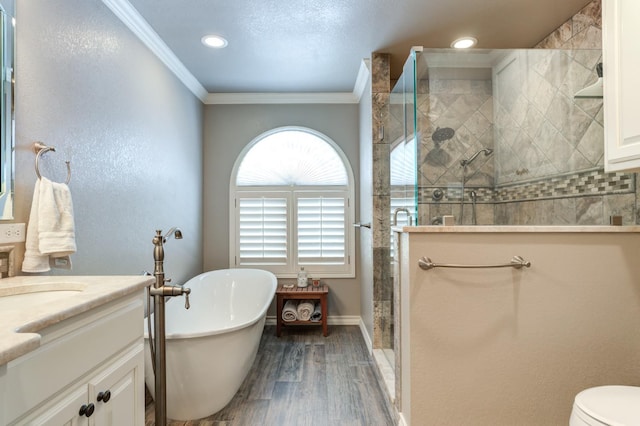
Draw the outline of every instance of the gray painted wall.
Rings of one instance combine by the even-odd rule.
[[[65,180],[64,160],[70,160],[73,174],[70,185],[74,203],[78,252],[72,256],[73,266],[72,274],[138,274],[144,269],[153,270],[152,239],[155,229],[167,230],[172,226],[181,226],[184,240],[169,242],[166,248],[165,272],[178,284],[202,271],[202,104],[120,21],[100,0],[28,0],[17,4],[16,161],[15,222],[27,222],[35,180],[33,143],[37,140],[56,147],[58,151],[42,157],[42,174],[56,180]],[[20,264],[24,245],[16,248]]]
[[[256,137],[265,131],[278,127],[290,125],[308,127],[326,135],[339,145],[349,160],[356,180],[359,175],[358,132],[359,109],[356,104],[336,105],[327,104],[323,105],[210,105],[205,107],[204,140],[204,239],[203,250],[205,270],[221,269],[229,267],[229,184],[233,166],[242,149]],[[334,316],[360,316],[360,280],[357,276],[355,279],[326,279],[330,286],[329,313]],[[272,306],[268,314],[275,315],[275,310]],[[355,189],[356,199],[359,190],[357,185]],[[356,200],[356,212],[358,212],[358,200]],[[356,243],[356,258],[359,257]]]

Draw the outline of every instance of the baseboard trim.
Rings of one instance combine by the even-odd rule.
[[[371,338],[367,331],[366,327],[361,317],[359,323],[359,325],[358,323],[363,338],[364,340],[370,355],[374,354],[373,353],[373,347]]]

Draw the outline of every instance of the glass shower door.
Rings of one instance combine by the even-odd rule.
[[[389,215],[391,226],[409,226],[417,224],[416,172],[417,168],[415,122],[415,96],[414,92],[415,78],[415,59],[413,55],[407,60],[403,73],[390,93],[389,104],[389,117],[385,125],[386,132],[384,140],[389,142]],[[389,296],[384,299],[389,301],[389,309],[384,311],[384,317],[381,322],[383,330],[382,349],[390,365],[395,365],[394,346],[394,319],[393,296],[394,286],[393,277],[389,276],[384,291]],[[395,254],[392,232],[389,236],[390,242],[390,261],[394,260]]]
[[[392,129],[394,133],[390,141],[390,217],[392,226],[409,226],[418,224],[417,191],[417,179],[416,110],[416,57],[414,51],[405,64],[402,74],[393,89],[390,98],[390,110],[393,122],[396,126]]]

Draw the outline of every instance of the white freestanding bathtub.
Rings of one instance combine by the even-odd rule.
[[[166,303],[166,313],[167,417],[176,420],[192,420],[210,416],[223,408],[233,397],[241,385],[254,361],[264,326],[267,310],[273,299],[277,285],[277,279],[271,272],[255,269],[230,269],[206,272],[191,279],[183,285],[191,289],[190,300],[191,308],[186,311],[184,297],[174,297]],[[154,397],[155,384],[147,335],[145,331],[145,377],[148,389]]]

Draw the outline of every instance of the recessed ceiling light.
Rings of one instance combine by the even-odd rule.
[[[223,48],[227,46],[228,45],[228,41],[224,38],[220,36],[216,35],[207,35],[203,37],[202,37],[201,41],[205,46],[213,48]]]
[[[464,49],[472,47],[476,45],[477,43],[477,39],[473,37],[463,37],[454,41],[451,45],[451,47],[459,49]]]

